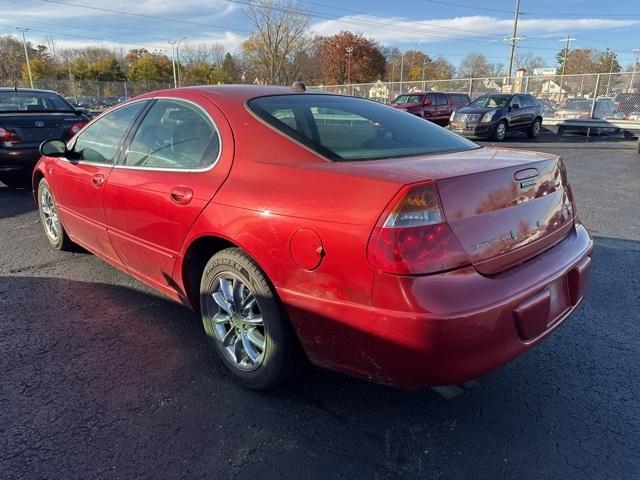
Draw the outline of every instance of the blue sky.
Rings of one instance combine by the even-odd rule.
[[[188,36],[187,42],[220,42],[233,52],[249,34],[251,28],[242,11],[242,5],[233,0],[104,0],[100,2],[84,0],[0,0],[0,34],[15,34],[15,26],[29,28],[28,38],[35,43],[42,43],[47,33],[54,37],[58,45],[68,47],[95,44],[120,47],[126,49],[144,47],[153,50],[168,48],[167,40]],[[320,34],[332,34],[344,29],[362,33],[384,45],[392,45],[404,50],[411,48],[422,50],[433,56],[442,55],[456,65],[470,51],[481,51],[493,62],[507,64],[508,48],[502,39],[511,35],[515,2],[511,0],[394,0],[352,0],[339,2],[328,0],[296,0],[299,5],[310,10],[313,16],[310,31]],[[518,36],[526,37],[519,43],[519,52],[541,56],[553,67],[555,54],[564,46],[560,39],[570,33],[575,40],[571,48],[609,48],[617,53],[621,65],[630,65],[635,57],[633,48],[640,48],[640,0],[614,0],[607,3],[597,0],[522,0]],[[158,19],[126,15],[114,11],[158,17]]]

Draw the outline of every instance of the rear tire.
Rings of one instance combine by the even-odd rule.
[[[202,321],[210,346],[234,379],[244,386],[254,390],[271,389],[296,375],[304,364],[304,354],[296,336],[273,287],[264,273],[247,253],[237,248],[228,248],[213,255],[205,267],[201,280],[200,291],[200,302]]]
[[[504,141],[505,137],[506,139],[507,127],[506,123],[503,119],[496,125],[496,130],[493,136],[494,140],[499,142]]]
[[[57,205],[54,199],[47,181],[43,178],[38,184],[37,199],[40,217],[46,237],[52,247],[58,250],[65,251],[71,251],[75,250],[75,245],[69,238],[59,218]]]
[[[30,187],[30,178],[28,175],[17,173],[6,173],[1,175],[0,176],[0,182],[4,183],[7,187],[11,188]]]
[[[539,136],[541,129],[541,120],[537,118],[527,132],[527,136],[532,139],[536,138]]]

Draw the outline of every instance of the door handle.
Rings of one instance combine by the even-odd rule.
[[[94,187],[98,188],[102,186],[104,184],[105,180],[105,179],[104,175],[100,174],[97,174],[93,175],[92,180],[91,180]]]
[[[186,205],[190,203],[193,197],[193,192],[191,189],[182,187],[176,187],[170,190],[170,197],[173,202],[180,205]]]

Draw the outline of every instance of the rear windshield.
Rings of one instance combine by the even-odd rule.
[[[489,96],[481,96],[471,103],[470,107],[489,108],[499,108],[507,106],[510,100],[511,100],[511,96],[507,95],[491,95]]]
[[[423,100],[423,95],[401,95],[397,97],[396,98],[396,99],[392,101],[397,104],[414,104],[419,103]]]
[[[0,111],[73,111],[73,107],[64,99],[55,93],[47,92],[4,91],[0,91]]]
[[[419,117],[361,98],[322,94],[298,94],[261,97],[250,100],[247,105],[255,114],[286,135],[300,142],[322,155],[334,161],[356,161],[443,153],[478,148],[476,144]]]

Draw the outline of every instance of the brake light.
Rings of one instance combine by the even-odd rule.
[[[0,127],[0,142],[7,143],[17,143],[21,141],[21,139],[19,135],[12,131],[6,129],[2,127]]]
[[[467,255],[445,220],[436,188],[433,181],[404,187],[394,198],[388,209],[384,212],[374,230],[369,242],[368,251],[369,261],[377,268],[387,273],[400,274],[428,274],[453,269],[469,264]]]
[[[76,134],[85,126],[87,122],[85,121],[81,121],[76,123],[70,127],[69,132],[70,136],[72,136]]]

